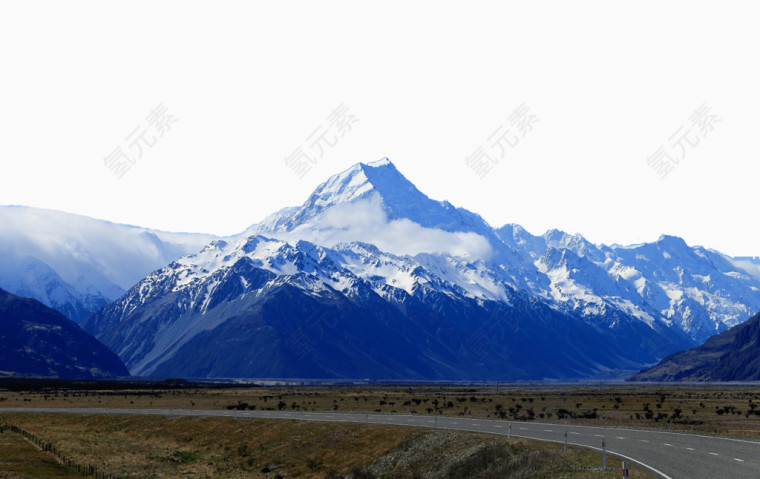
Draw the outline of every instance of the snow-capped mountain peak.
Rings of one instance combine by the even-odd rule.
[[[413,255],[423,253],[438,253],[473,259],[504,258],[507,264],[525,266],[526,261],[500,241],[490,226],[478,215],[452,205],[446,201],[435,201],[425,195],[400,173],[390,160],[385,158],[371,163],[359,163],[336,175],[319,185],[301,207],[284,209],[245,231],[247,235],[258,234],[288,240],[304,239],[326,247],[358,241],[374,244],[382,250],[398,255]]]
[[[402,174],[387,157],[377,161],[368,163],[358,163],[320,184],[301,207],[288,209],[278,212],[278,217],[269,219],[248,232],[282,232],[305,228],[321,219],[322,214],[332,207],[362,202],[379,204],[390,221],[405,219],[426,228],[434,228],[449,232],[463,232],[490,233],[490,228],[480,216],[465,210],[457,208],[446,201],[436,201],[429,198]]]
[[[301,206],[283,209],[238,237],[214,241],[199,252],[181,258],[149,276],[85,323],[85,327],[118,351],[135,374],[238,374],[248,366],[267,376],[290,370],[290,360],[307,369],[317,364],[321,369],[307,374],[360,374],[368,360],[376,373],[396,375],[401,367],[423,377],[450,367],[454,358],[471,355],[479,336],[494,337],[493,350],[509,356],[522,347],[528,348],[504,361],[512,365],[525,364],[526,353],[542,364],[550,361],[546,353],[576,336],[584,350],[600,354],[593,361],[586,360],[558,374],[588,374],[589,368],[637,368],[747,318],[751,309],[760,309],[760,283],[745,269],[738,268],[727,258],[703,248],[691,248],[681,238],[666,236],[655,242],[628,247],[597,245],[580,235],[551,230],[537,237],[515,224],[494,230],[477,214],[425,196],[386,159],[371,163],[359,163],[321,183]],[[294,340],[304,333],[321,362],[301,360],[292,354]],[[631,354],[626,359],[601,353],[615,341]],[[413,357],[429,371],[421,373],[408,359]],[[577,351],[559,361],[564,365],[583,353]],[[397,355],[401,343],[412,352]],[[494,373],[490,362],[483,377]]]

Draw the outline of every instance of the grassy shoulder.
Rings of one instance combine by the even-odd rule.
[[[123,477],[157,478],[180,477],[273,478],[278,477],[345,478],[408,477],[452,478],[469,477],[594,478],[619,477],[619,470],[602,471],[600,454],[580,449],[572,449],[567,453],[561,452],[561,446],[464,432],[438,431],[391,426],[306,422],[279,420],[237,420],[229,418],[171,418],[148,416],[101,416],[5,414],[0,419],[14,424],[57,446],[65,454],[81,463],[93,464],[105,471]],[[34,467],[40,453],[26,443],[32,449],[16,456],[16,467]],[[633,467],[631,478],[652,477]],[[33,470],[26,475],[0,477],[70,477],[37,475]],[[619,461],[610,458],[610,465],[619,465]]]
[[[8,431],[2,431],[0,435],[0,479],[54,478],[58,479],[81,478],[76,472],[60,464],[52,454],[39,450],[21,436]]]
[[[575,479],[620,477],[620,461],[612,456],[608,457],[611,468],[603,471],[601,454],[580,448],[570,448],[564,453],[561,447],[553,444],[522,440],[511,440],[501,437],[446,431],[440,431],[427,434],[406,443],[379,459],[368,468],[352,470],[352,477],[356,479],[396,478],[484,479],[499,479],[507,477],[515,479],[542,478],[556,478]],[[635,466],[629,467],[630,478],[649,478],[654,477]]]

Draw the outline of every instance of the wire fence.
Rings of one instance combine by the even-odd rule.
[[[7,431],[21,435],[23,437],[35,446],[41,450],[52,453],[62,464],[76,471],[84,476],[93,477],[96,479],[121,479],[119,476],[109,473],[89,464],[82,464],[69,457],[64,454],[54,445],[41,439],[33,434],[12,424],[6,423],[0,426],[0,433]]]

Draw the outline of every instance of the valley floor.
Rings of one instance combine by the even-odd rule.
[[[324,386],[205,388],[97,389],[74,387],[60,387],[29,390],[3,390],[4,384],[0,381],[0,407],[131,408],[163,409],[323,411],[434,415],[531,421],[564,424],[568,415],[573,425],[641,427],[667,431],[672,421],[672,431],[719,435],[760,440],[760,385],[738,385],[726,384],[710,385],[650,384],[590,385],[388,386]]]
[[[472,433],[377,425],[298,422],[292,420],[176,417],[18,414],[0,414],[0,424],[11,423],[56,446],[63,453],[83,464],[96,464],[103,470],[121,477],[331,477],[618,477],[619,470],[601,471],[599,453],[576,448],[563,455],[561,446]],[[521,386],[393,386],[189,388],[98,390],[69,387],[14,391],[0,389],[0,407],[50,407],[245,410],[325,411],[428,415],[532,421],[563,424],[568,420],[574,425],[606,425],[667,430],[671,422],[674,431],[760,439],[760,386],[623,385]],[[0,435],[5,451],[20,451],[0,456],[0,477],[69,477],[65,471],[47,476],[17,468],[46,463],[51,458],[7,430]],[[630,477],[652,477],[635,470]]]

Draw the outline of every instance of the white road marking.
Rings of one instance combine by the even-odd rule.
[[[740,462],[744,462],[744,460],[738,458],[734,458],[735,461]]]
[[[711,452],[708,454],[716,456],[720,455],[717,453]]]
[[[553,430],[545,429],[544,432],[553,432]]]
[[[695,449],[690,447],[686,447],[686,450],[694,451]]]
[[[502,428],[502,426],[500,425],[494,425],[495,428]]]
[[[608,450],[610,453],[623,458],[639,464],[649,469],[662,477],[662,479],[673,479],[672,477],[657,469],[650,465],[626,455],[620,453],[615,451]],[[602,451],[602,448],[598,447],[581,444],[572,444],[592,449],[598,451]],[[558,441],[549,441],[552,442],[560,442]]]
[[[673,447],[671,444],[665,443],[664,444],[664,445],[669,447]]]
[[[627,438],[623,437],[617,437],[617,439],[621,440],[625,440]]]
[[[117,412],[117,410],[106,410],[99,413],[116,414],[152,414],[161,415],[166,413],[166,410],[126,410],[122,412]],[[637,463],[651,470],[665,479],[672,479],[668,475],[638,460],[615,451],[608,450],[608,452]],[[82,414],[96,414],[100,411],[84,409],[70,409],[68,410],[39,408],[30,410],[38,412],[56,413],[70,411],[78,411]],[[271,412],[261,413],[257,411],[255,412],[247,412],[240,415],[244,417],[275,417]],[[205,414],[198,415],[225,416],[229,416],[232,412],[205,411]],[[16,411],[12,408],[0,408],[0,411],[4,412],[10,410],[15,412],[30,412],[26,408]],[[719,439],[746,443],[759,444],[756,442],[743,440],[724,438]],[[601,451],[601,448],[587,445],[575,444],[594,450]],[[331,416],[340,417],[339,412],[320,417],[326,418]],[[716,439],[711,436],[691,435],[694,437],[704,437],[710,439]],[[278,415],[276,417],[291,418],[295,418],[291,415]],[[390,420],[386,418],[377,418],[378,422]],[[738,462],[745,462],[743,459],[735,458],[733,459]],[[316,416],[313,420],[327,420]],[[346,418],[342,422],[351,422],[350,418]],[[542,440],[549,442],[560,442],[552,440]],[[718,456],[717,452],[710,455]],[[663,432],[652,432],[656,433],[667,434]],[[527,428],[519,428],[522,430],[527,430]],[[594,435],[598,437],[604,437],[601,435]],[[673,447],[670,443],[665,445]],[[538,440],[543,439],[534,438]]]
[[[580,435],[580,433],[574,432],[570,432],[570,434],[576,435]]]
[[[518,428],[521,430],[527,430],[527,428]]]
[[[649,441],[645,439],[641,439],[640,442],[649,443]]]

